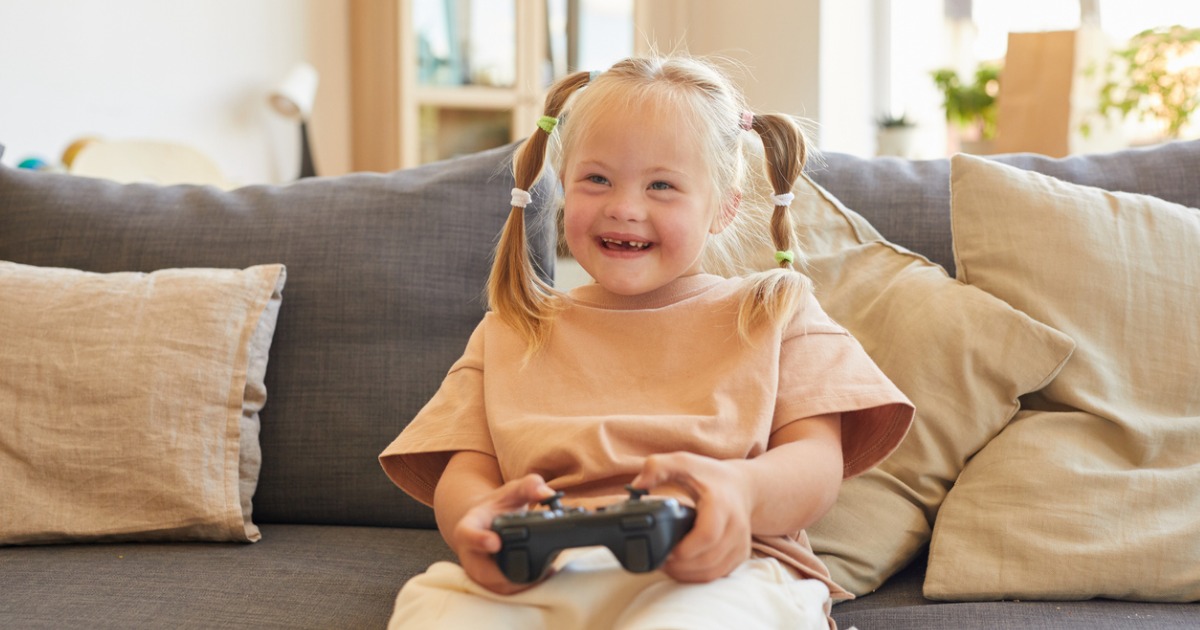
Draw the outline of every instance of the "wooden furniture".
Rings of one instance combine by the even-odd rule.
[[[490,148],[527,136],[540,115],[545,88],[555,79],[567,73],[589,15],[580,0],[357,0],[350,4],[353,159],[355,170],[389,171]],[[633,27],[633,0],[628,0],[631,43]],[[632,43],[629,50],[614,50],[614,60],[632,53]]]

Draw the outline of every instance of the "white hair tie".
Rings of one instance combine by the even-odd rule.
[[[794,193],[790,192],[771,196],[771,200],[775,206],[790,206],[795,197]]]
[[[531,203],[532,197],[529,192],[518,188],[513,188],[511,192],[511,205],[514,207],[525,208]]]

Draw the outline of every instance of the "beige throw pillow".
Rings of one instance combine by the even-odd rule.
[[[870,224],[808,179],[799,180],[792,209],[817,296],[824,309],[857,338],[879,366],[916,405],[916,418],[907,438],[882,465],[843,484],[840,496],[832,511],[808,531],[813,547],[827,564],[836,582],[855,594],[869,593],[915,558],[930,540],[932,522],[944,497],[966,461],[1005,426],[1018,408],[1018,397],[1043,387],[1062,367],[1074,347],[1070,339],[978,289],[958,283],[927,259],[885,241]],[[761,268],[773,260],[772,250],[747,251],[743,268]],[[766,234],[766,227],[748,228]]]
[[[952,160],[952,212],[956,261],[961,278],[1070,335],[1078,343],[1075,355],[1046,390],[1027,400],[1029,407],[966,467],[939,514],[932,543],[925,592],[930,598],[954,600],[1123,598],[1140,600],[1189,601],[1200,599],[1200,361],[1200,211],[1145,196],[1105,192],[965,155]]]
[[[281,265],[256,266],[245,270],[175,269],[152,272],[103,274],[0,262],[0,459],[0,544],[133,540],[194,540],[255,541],[261,537],[251,518],[251,501],[259,473],[258,413],[267,399],[263,380],[286,273]]]

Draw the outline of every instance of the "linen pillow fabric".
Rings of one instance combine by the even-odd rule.
[[[1200,600],[1200,390],[1197,368],[1200,364],[1200,264],[1200,211],[1143,195],[1107,192],[961,155],[952,164],[952,213],[956,260],[961,278],[1074,337],[1078,346],[1074,357],[1046,389],[1028,400],[1028,408],[967,465],[939,515],[932,543],[925,592],[928,597],[947,600],[1018,598],[1059,599],[1112,598],[1171,601]]]
[[[1040,388],[1056,374],[1074,347],[1070,339],[975,288],[954,281],[929,260],[884,240],[865,219],[848,209],[823,189],[803,177],[797,184],[792,209],[811,278],[823,308],[858,339],[877,364],[916,405],[916,418],[907,438],[893,454],[878,467],[843,484],[839,500],[829,514],[807,531],[813,546],[829,568],[836,582],[854,594],[869,593],[906,565],[928,544],[935,514],[966,460],[1000,431],[1018,409],[1017,397]],[[741,268],[761,268],[773,260],[773,252],[765,245],[746,253]],[[767,234],[765,225],[747,226],[752,233]],[[744,220],[764,220],[747,215]]]
[[[243,270],[171,269],[147,273],[98,273],[0,262],[0,328],[6,337],[0,348],[0,519],[0,544],[133,540],[255,541],[261,537],[251,518],[251,501],[259,473],[258,414],[267,399],[263,380],[286,273],[282,265],[260,265]]]
[[[253,500],[256,523],[295,523],[436,528],[433,512],[401,492],[380,471],[376,457],[435,392],[486,310],[484,290],[496,239],[510,213],[511,159],[516,144],[390,173],[361,173],[304,179],[284,185],[252,185],[225,192],[212,186],[127,184],[70,175],[0,167],[0,260],[44,267],[65,267],[97,272],[151,271],[170,268],[243,268],[266,263],[283,263],[288,270],[287,305],[278,321],[266,384],[273,400],[264,411],[260,441],[264,463]],[[546,279],[553,276],[553,213],[546,210],[554,178],[542,178],[524,215],[532,263]]]

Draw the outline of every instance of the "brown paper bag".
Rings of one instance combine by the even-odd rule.
[[[996,150],[1001,153],[1032,152],[1054,157],[1062,157],[1072,153],[1112,150],[1125,146],[1119,129],[1098,125],[1086,139],[1079,129],[1086,116],[1094,116],[1099,98],[1099,81],[1088,72],[1089,68],[1102,65],[1110,46],[1096,27],[1083,26],[1080,30],[1021,33],[1010,33],[998,100]]]

